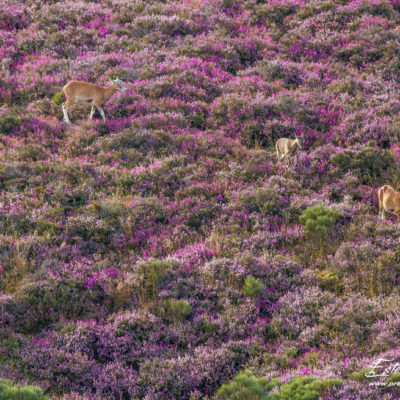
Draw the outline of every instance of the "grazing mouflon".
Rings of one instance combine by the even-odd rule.
[[[296,137],[294,140],[286,138],[281,138],[277,140],[276,144],[276,148],[278,161],[281,161],[285,159],[287,160],[289,165],[290,165],[290,156],[291,156],[295,155],[298,150],[302,150],[303,148],[304,140],[300,137]]]
[[[126,88],[122,81],[118,79],[111,80],[111,84],[107,87],[103,87],[96,84],[87,82],[74,80],[67,83],[62,90],[65,95],[67,100],[62,104],[62,108],[64,116],[64,120],[67,124],[71,124],[68,113],[68,109],[74,102],[83,102],[92,105],[89,119],[93,118],[95,108],[99,111],[104,121],[105,119],[105,114],[101,107],[102,104],[106,101],[117,91],[125,92]]]
[[[396,215],[399,219],[400,215],[400,193],[398,192],[392,187],[388,185],[384,185],[378,190],[379,206],[379,214],[383,220],[385,211]]]

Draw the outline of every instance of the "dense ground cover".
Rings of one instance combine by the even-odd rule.
[[[16,383],[39,385],[50,398],[75,399],[253,399],[392,399],[399,395],[395,385],[376,388],[364,374],[379,356],[395,362],[400,356],[400,226],[394,217],[378,220],[376,188],[387,183],[399,189],[400,71],[400,3],[396,0],[271,0],[101,1],[8,1],[0,14],[0,376]],[[62,87],[70,78],[104,83],[117,76],[127,84],[128,92],[115,94],[103,107],[109,120],[86,122],[90,110],[84,105],[75,105],[69,115],[77,123],[68,127],[61,122]],[[273,146],[277,138],[301,135],[307,143],[295,166],[277,164]],[[17,390],[10,382],[2,381],[3,390]],[[41,400],[42,392],[28,386],[28,391]],[[389,381],[396,383],[400,375],[391,375]]]

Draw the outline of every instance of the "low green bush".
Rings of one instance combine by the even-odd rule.
[[[264,287],[263,283],[252,276],[248,276],[250,277],[246,277],[242,290],[244,295],[248,297],[253,298],[260,294],[264,291]]]
[[[59,106],[60,105],[62,104],[63,100],[62,95],[63,95],[62,91],[59,91],[55,93],[51,100],[52,100],[53,103]]]
[[[279,385],[279,380],[275,378],[269,381],[266,377],[257,378],[252,371],[246,370],[240,373],[228,383],[223,385],[217,392],[217,398],[224,400],[316,400],[324,396],[334,387],[338,387],[344,384],[340,379],[329,379],[323,380],[317,379],[311,376],[297,376],[280,386],[280,390],[270,394],[271,390]]]
[[[365,374],[371,369],[367,368],[364,368],[359,371],[355,372],[354,372],[351,374],[350,374],[349,378],[358,382],[363,382],[368,380],[368,379]]]
[[[299,218],[300,223],[305,227],[308,232],[314,234],[326,235],[333,226],[337,221],[341,214],[338,210],[327,208],[323,206],[319,205],[315,205],[306,209]]]
[[[42,390],[38,387],[29,385],[23,386],[14,385],[11,381],[0,379],[0,400],[48,400],[48,397],[44,395]]]
[[[328,390],[334,386],[340,386],[343,384],[341,380],[337,379],[332,379],[320,380],[310,376],[299,376],[295,377],[288,382],[282,385],[279,395],[275,400],[316,400],[322,397]]]
[[[245,370],[244,372],[240,373],[231,381],[220,388],[217,393],[217,398],[225,400],[266,400],[271,398],[265,394],[272,389],[278,383],[277,380],[268,381],[265,377],[257,378],[251,370]]]
[[[190,315],[192,310],[189,302],[185,300],[177,300],[169,299],[165,300],[161,308],[161,313],[160,311],[161,316],[172,321],[179,322],[184,320]]]

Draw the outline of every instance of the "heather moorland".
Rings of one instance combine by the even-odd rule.
[[[0,400],[177,400],[372,400],[400,398],[400,320],[400,223],[393,214],[379,219],[377,189],[386,183],[400,190],[400,0],[199,0],[7,1],[0,9]],[[97,112],[89,122],[90,106],[78,103],[70,108],[71,125],[62,122],[63,86],[72,79],[107,85],[117,77],[125,83],[127,91],[115,93],[103,106],[106,120]],[[274,144],[278,138],[302,137],[305,145],[289,165],[277,161]],[[371,366],[380,358],[390,370],[384,378],[371,376]]]

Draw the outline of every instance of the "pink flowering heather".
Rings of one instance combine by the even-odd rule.
[[[126,0],[91,1],[8,1],[0,8],[0,330],[0,399],[12,384],[36,392],[37,399],[118,400],[279,400],[400,399],[400,226],[394,214],[379,220],[377,190],[386,183],[400,190],[400,34],[400,0],[202,0],[133,2]],[[61,106],[65,99],[62,88],[70,79],[106,85],[117,77],[125,83],[126,92],[117,92],[103,104],[106,121],[96,112],[89,122],[90,105],[82,103],[72,105],[69,112],[73,125],[64,124]],[[305,144],[288,166],[276,161],[275,140],[300,136]]]

